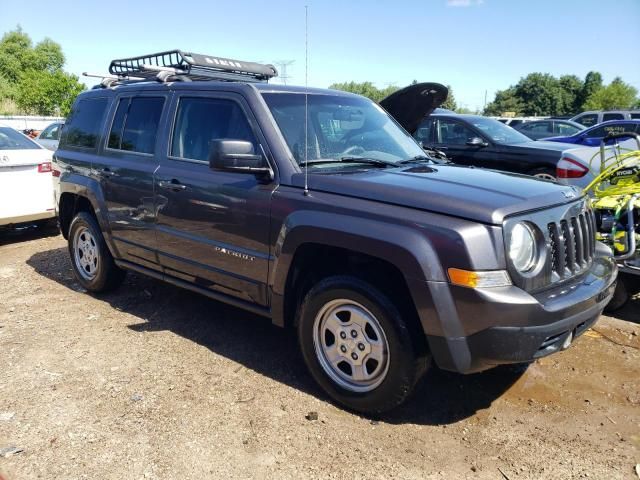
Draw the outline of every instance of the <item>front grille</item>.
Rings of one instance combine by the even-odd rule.
[[[547,225],[548,234],[549,256],[550,267],[555,281],[569,278],[586,269],[590,264],[595,253],[595,222],[592,210],[586,210],[577,216],[573,216]]]

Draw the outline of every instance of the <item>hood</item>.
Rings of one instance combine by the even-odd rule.
[[[414,208],[472,220],[488,224],[501,225],[506,216],[568,203],[582,196],[578,189],[522,175],[451,165],[417,165],[417,166],[387,169],[373,169],[355,173],[333,174],[319,174],[309,173],[309,191],[321,191]],[[304,183],[304,174],[296,174],[293,178],[294,185],[302,187]]]
[[[418,83],[404,88],[397,91],[380,101],[380,105],[406,130],[410,133],[414,133],[418,126],[423,119],[430,114],[447,99],[448,93],[448,89],[443,85],[436,83]]]

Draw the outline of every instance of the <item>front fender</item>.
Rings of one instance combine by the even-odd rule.
[[[274,292],[281,294],[284,292],[288,271],[296,251],[302,244],[313,243],[342,248],[365,254],[388,261],[397,267],[405,277],[420,280],[446,281],[446,277],[434,248],[429,239],[418,231],[409,227],[381,222],[371,219],[318,211],[296,211],[287,217],[278,235],[274,251],[274,262],[270,280]]]
[[[402,225],[395,225],[371,219],[318,211],[296,211],[287,217],[280,230],[275,245],[273,267],[270,271],[269,283],[272,289],[272,317],[275,324],[284,325],[284,298],[288,274],[296,252],[303,245],[311,243],[346,249],[371,256],[391,263],[398,268],[405,278],[414,300],[418,297],[416,305],[432,304],[426,297],[430,297],[427,288],[418,293],[411,287],[424,286],[424,281],[431,280],[442,282],[446,281],[445,274],[435,250],[429,239],[418,231]]]

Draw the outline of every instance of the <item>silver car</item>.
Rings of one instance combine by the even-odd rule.
[[[614,120],[625,120],[640,119],[640,110],[611,110],[609,111],[589,111],[583,112],[571,118],[570,120],[588,127],[607,121]]]
[[[42,146],[50,150],[55,151],[58,147],[59,140],[61,131],[64,124],[61,122],[54,122],[45,128],[35,139],[36,142]]]
[[[600,172],[600,164],[601,154],[600,147],[578,147],[565,150],[562,154],[561,159],[557,165],[556,176],[559,183],[576,186],[582,189],[586,188]],[[628,139],[612,145],[605,146],[605,157],[607,158],[613,155],[638,150],[638,142],[634,139]]]

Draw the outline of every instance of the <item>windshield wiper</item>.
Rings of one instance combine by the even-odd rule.
[[[433,158],[423,155],[418,155],[399,162],[397,163],[402,165],[414,163],[420,163],[427,162],[436,163]]]
[[[375,166],[384,167],[397,167],[396,163],[389,161],[365,157],[351,156],[346,156],[339,159],[318,159],[303,161],[298,164],[302,167],[312,165],[335,163],[361,163]]]
[[[428,162],[436,164],[451,163],[444,152],[434,149],[429,149],[428,154],[429,152],[430,156],[424,155],[418,155],[403,161],[397,163],[405,165],[403,164],[419,163]]]

